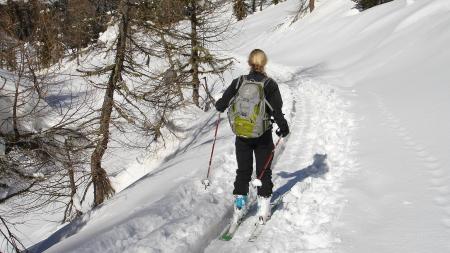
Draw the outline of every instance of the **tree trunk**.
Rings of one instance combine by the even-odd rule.
[[[309,9],[311,13],[314,9],[315,7],[315,0],[309,0]]]
[[[256,10],[256,0],[252,0],[252,12],[253,14]]]
[[[19,88],[19,80],[16,84],[14,98],[12,116],[12,122],[14,134],[14,141],[16,142],[19,140],[20,136],[20,134],[18,128],[17,114],[18,106]]]
[[[247,12],[244,0],[234,0],[233,3],[233,10],[234,14],[236,17],[238,21],[239,21],[245,18],[247,14]]]
[[[199,47],[197,27],[198,27],[197,12],[197,5],[196,0],[191,0],[191,15],[190,19],[191,23],[191,63],[192,67],[191,71],[192,73],[193,99],[194,104],[200,107],[199,100],[200,95],[199,94],[199,88],[200,84],[199,75],[199,58],[198,47]]]
[[[14,140],[15,142],[19,141],[20,137],[18,122],[18,103],[20,93],[20,89],[19,88],[22,80],[21,79],[24,73],[25,63],[24,51],[22,50],[25,50],[24,47],[21,47],[20,55],[21,59],[21,63],[17,73],[17,78],[18,78],[15,85],[15,89],[13,105],[12,112],[12,123],[14,134]]]
[[[169,62],[170,67],[169,70],[170,71],[169,75],[170,85],[174,85],[176,86],[177,94],[180,98],[180,100],[184,100],[184,96],[183,94],[181,85],[177,78],[179,78],[176,71],[175,72],[176,65],[174,61],[173,60],[173,53],[171,47],[165,38],[165,36],[163,33],[159,33],[160,37],[163,44],[166,56]]]
[[[71,148],[68,140],[66,140],[65,143],[65,148],[67,159],[66,163],[65,165],[68,171],[69,181],[71,193],[71,199],[69,205],[71,205],[70,209],[73,207],[75,207],[76,215],[77,217],[81,215],[82,213],[80,209],[79,211],[77,207],[79,203],[75,204],[74,202],[75,201],[79,201],[77,197],[74,201],[75,194],[77,194],[77,187],[75,181],[75,175],[73,167],[73,164],[70,153]],[[65,214],[65,216],[63,222],[67,221],[66,220],[67,215],[70,215],[70,210],[69,211],[69,212]]]
[[[123,69],[123,65],[125,54],[128,25],[128,0],[121,0],[119,7],[119,11],[121,16],[121,20],[119,26],[119,33],[117,43],[117,49],[114,68],[111,72],[109,80],[106,89],[100,117],[100,124],[98,132],[99,138],[95,148],[91,156],[91,168],[92,180],[94,187],[94,207],[99,205],[104,202],[105,198],[111,196],[114,192],[106,172],[101,166],[102,158],[107,148],[109,140],[109,130],[114,100],[114,93],[116,88],[116,84],[121,80],[121,73]]]

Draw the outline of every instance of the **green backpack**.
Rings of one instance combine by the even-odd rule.
[[[269,115],[266,112],[266,105],[272,110],[272,108],[265,97],[264,90],[265,83],[269,79],[266,77],[260,81],[256,81],[252,79],[248,80],[246,76],[241,76],[236,85],[237,93],[230,103],[228,110],[228,116],[229,122],[233,131],[237,136],[247,138],[255,138],[259,137],[270,128],[271,124]],[[242,85],[238,85],[242,79]]]

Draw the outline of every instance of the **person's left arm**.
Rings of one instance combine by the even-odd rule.
[[[287,136],[289,133],[289,127],[287,122],[282,111],[283,102],[282,99],[280,91],[277,83],[272,79],[270,79],[267,83],[265,87],[266,93],[266,99],[271,106],[273,110],[272,111],[272,116],[273,116],[276,123],[280,129],[280,132],[283,137]]]

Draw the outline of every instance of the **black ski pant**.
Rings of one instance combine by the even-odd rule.
[[[259,176],[268,158],[274,147],[271,130],[268,130],[261,136],[257,138],[246,138],[236,137],[235,143],[238,168],[236,172],[236,179],[234,183],[234,189],[233,194],[238,195],[247,195],[249,190],[249,184],[253,171],[253,153],[255,154],[257,175]],[[262,178],[261,177],[262,186],[258,188],[258,196],[269,197],[272,193],[273,184],[271,179],[272,175],[271,167],[272,159],[271,159],[266,169]]]

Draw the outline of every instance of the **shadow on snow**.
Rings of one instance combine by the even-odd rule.
[[[315,154],[313,157],[313,163],[307,167],[297,171],[291,173],[283,171],[276,174],[283,178],[290,178],[286,183],[282,185],[273,192],[272,200],[276,199],[277,197],[285,194],[291,190],[294,185],[304,180],[309,177],[317,178],[321,177],[329,171],[329,168],[326,162],[327,156],[326,154]]]

